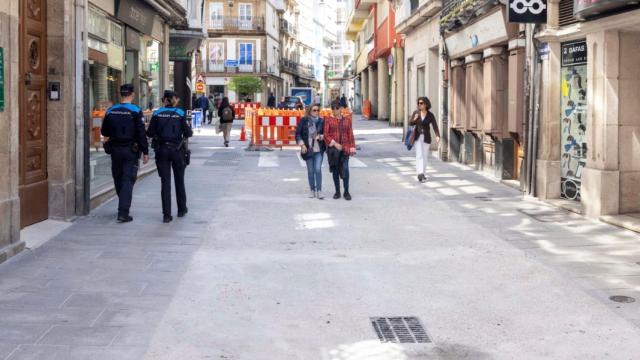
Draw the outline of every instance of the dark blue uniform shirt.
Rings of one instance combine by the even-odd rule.
[[[186,120],[185,113],[182,109],[170,107],[162,107],[154,112],[146,134],[151,138],[157,138],[162,142],[170,142],[175,144],[179,144],[183,138],[191,137],[193,134],[192,130]]]
[[[109,138],[110,142],[115,145],[129,145],[133,143],[138,143],[140,150],[143,154],[148,155],[148,144],[143,121],[144,116],[140,108],[134,104],[126,103],[122,103],[113,106],[107,110],[101,129],[102,135]]]

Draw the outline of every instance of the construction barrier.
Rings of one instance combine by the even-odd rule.
[[[304,116],[304,112],[297,110],[267,109],[256,109],[248,108],[245,112],[245,118],[244,129],[250,140],[250,147],[275,147],[296,146],[295,135],[295,130],[300,120]],[[330,109],[322,109],[320,113],[322,117],[331,116],[332,113]],[[351,112],[345,112],[344,116],[351,116]]]
[[[371,102],[368,100],[364,100],[363,103],[363,117],[364,117],[369,120],[371,119]]]
[[[240,119],[245,118],[245,110],[248,109],[258,109],[261,107],[261,103],[257,102],[253,103],[254,102],[250,103],[232,103],[231,105],[234,109],[234,111],[236,119]]]

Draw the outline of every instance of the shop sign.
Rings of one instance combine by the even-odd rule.
[[[561,44],[561,66],[567,66],[578,65],[587,63],[587,44],[585,40],[576,41],[564,43]]]
[[[238,60],[225,60],[224,65],[226,67],[238,67]]]
[[[135,50],[139,51],[141,47],[140,40],[140,34],[131,28],[127,27],[125,29],[125,41],[126,49],[129,50]]]
[[[5,102],[4,93],[4,51],[2,47],[0,47],[0,112],[5,110],[4,109]]]
[[[540,57],[541,60],[547,60],[549,57],[550,50],[549,45],[548,43],[540,43],[538,47],[538,53]]]
[[[508,21],[512,23],[526,23],[545,24],[547,21],[547,0],[509,0],[508,13]]]
[[[142,1],[138,0],[120,0],[117,11],[117,18],[132,27],[147,35],[151,35],[153,30],[154,20],[156,12],[148,5]]]
[[[448,50],[451,57],[456,57],[474,48],[478,47],[482,48],[486,45],[508,40],[509,36],[506,25],[504,20],[502,11],[498,11],[464,28],[452,35],[446,38],[445,42]]]

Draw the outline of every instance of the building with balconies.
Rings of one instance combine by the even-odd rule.
[[[280,15],[284,10],[284,1],[252,0],[240,2],[235,1],[209,0],[205,3],[206,9],[205,26],[207,30],[207,39],[202,48],[202,66],[208,93],[218,96],[228,96],[231,101],[240,101],[243,97],[250,98],[254,101],[266,102],[270,93],[279,96],[284,94],[282,79],[280,75],[280,61],[281,55],[280,36],[281,26]],[[232,77],[249,75],[261,78],[263,82],[263,91],[254,98],[254,94],[236,94],[227,88],[229,81]]]
[[[351,80],[354,72],[353,65],[354,47],[352,42],[346,38],[347,5],[347,1],[339,1],[336,3],[335,16],[336,40],[334,44],[329,47],[329,65],[327,69],[328,95],[329,99],[334,99],[343,95],[348,99],[352,99],[350,105],[353,109],[353,83]]]
[[[366,116],[386,120],[390,119],[391,99],[389,64],[393,64],[392,50],[397,42],[395,27],[395,12],[388,0],[348,0],[347,5],[348,13],[346,27],[346,38],[355,41],[355,52],[356,74],[354,80],[354,86],[356,107],[362,106]]]

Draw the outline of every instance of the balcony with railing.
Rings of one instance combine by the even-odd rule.
[[[312,79],[315,78],[314,73],[314,66],[310,65],[301,64],[295,61],[283,58],[281,60],[281,71],[284,72]]]
[[[216,17],[210,19],[209,23],[208,32],[213,34],[226,33],[265,33],[265,25],[264,17],[253,17],[249,18],[245,17]]]
[[[229,63],[225,64],[225,61],[221,60],[210,60],[207,64],[207,73],[226,73],[230,74],[239,73],[237,74],[245,73],[262,74],[273,73],[274,71],[267,66],[266,62],[259,60],[254,60],[251,62],[245,62],[241,63],[237,61],[236,66],[224,66],[226,65],[230,65]]]
[[[408,7],[401,8],[396,15],[396,22],[395,24],[396,32],[402,34],[407,34],[409,33],[426,21],[438,16],[443,6],[443,0],[424,0],[420,1],[416,0],[411,0]],[[464,0],[453,0],[456,1],[466,1]]]
[[[294,37],[297,35],[297,31],[294,24],[288,21],[283,19],[280,23],[280,30],[284,33],[292,37]]]

